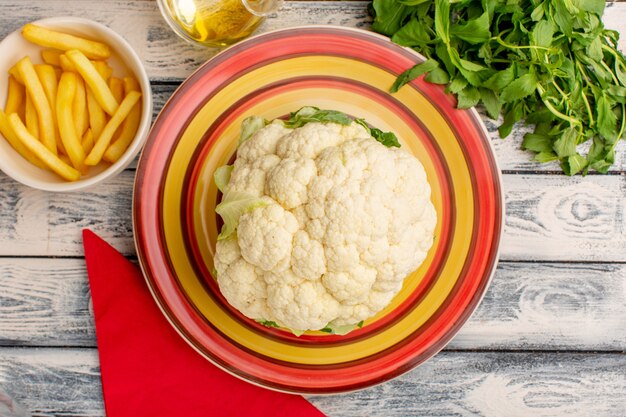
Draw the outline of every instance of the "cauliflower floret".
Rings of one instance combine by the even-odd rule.
[[[269,171],[281,162],[280,158],[272,154],[262,156],[250,163],[245,163],[239,160],[235,161],[232,173],[227,187],[227,191],[245,191],[252,195],[259,197],[265,195],[266,187],[266,176]]]
[[[292,130],[290,134],[282,136],[278,142],[276,148],[276,154],[283,159],[290,158],[304,158],[313,159],[323,150],[328,147],[335,146],[345,141],[347,138],[341,134],[342,130],[342,126],[337,124],[328,123],[328,124],[314,122],[305,125],[300,128]]]
[[[239,221],[238,232],[238,240],[242,255],[245,260],[265,271],[269,271],[279,266],[288,265],[291,255],[293,237],[299,227],[298,223],[294,215],[277,204],[269,204],[242,215]]]
[[[311,239],[306,231],[300,230],[295,234],[293,244],[293,249],[291,257],[291,267],[294,273],[299,277],[310,280],[318,280],[326,271],[324,249],[320,242]]]
[[[322,278],[322,282],[324,286],[333,297],[345,305],[354,305],[363,303],[367,298],[370,292],[372,286],[376,279],[376,270],[359,265],[357,265],[348,272],[328,272]]]
[[[310,159],[300,158],[288,158],[282,160],[272,168],[267,177],[267,186],[269,195],[282,205],[285,209],[293,209],[306,203],[308,199],[308,194],[307,189],[310,182],[317,174],[317,170],[314,161]]]
[[[279,141],[284,136],[292,133],[293,131],[284,127],[284,125],[279,121],[275,121],[256,132],[237,149],[237,159],[244,163],[246,163],[254,161],[265,155],[271,155],[276,154],[276,148]]]
[[[320,282],[307,280],[297,277],[288,270],[280,276],[275,276],[268,280],[274,284],[268,287],[268,306],[277,322],[292,329],[301,330],[322,328],[338,315],[340,305],[337,300],[330,296]]]
[[[266,317],[270,314],[267,307],[267,287],[265,282],[261,277],[262,272],[246,261],[242,258],[239,258],[229,265],[227,269],[218,274],[218,283],[223,294],[230,304],[247,316],[252,317]]]
[[[288,129],[280,122],[273,122],[258,131],[240,147],[228,187],[261,198],[266,203],[241,214],[235,237],[218,242],[215,259],[220,289],[229,302],[249,318],[269,320],[297,330],[319,329],[331,323],[335,325],[351,325],[371,317],[386,307],[402,287],[404,279],[423,262],[432,244],[438,216],[430,199],[430,187],[423,167],[415,157],[398,148],[388,148],[375,140],[364,127],[357,123],[346,125],[312,122],[296,129]]]

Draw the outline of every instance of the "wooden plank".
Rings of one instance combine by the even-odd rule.
[[[606,354],[505,353],[501,352],[479,353],[443,352],[418,368],[394,380],[366,390],[337,396],[309,396],[309,400],[329,416],[355,417],[368,416],[482,416],[487,417],[563,416],[567,415],[604,417],[622,415],[626,401],[626,355]],[[104,416],[96,349],[43,349],[1,348],[0,353],[0,385],[4,387],[35,416]]]
[[[0,350],[0,385],[34,417],[39,416],[104,416],[97,349],[27,349],[5,348]]]
[[[505,228],[500,259],[526,261],[530,260],[589,261],[626,261],[626,176],[594,176],[580,177],[517,175],[504,175],[503,186],[505,190],[506,207]]]
[[[448,344],[448,349],[559,350],[575,350],[596,351],[605,350],[626,351],[626,265],[616,264],[587,264],[517,263],[501,262],[482,303],[456,337]]]
[[[609,351],[626,351],[626,265],[586,264],[543,264],[502,262],[498,268],[485,298],[473,316],[449,345],[447,349],[562,350]],[[89,289],[83,259],[0,259],[0,346],[57,346],[96,347]]]
[[[626,182],[623,175],[571,177],[551,175],[518,175],[506,174],[503,179],[506,201],[506,222],[501,253],[501,260],[626,262],[626,225],[625,214]],[[134,171],[125,171],[113,179],[80,193],[46,193],[17,184],[0,173],[0,187],[5,191],[0,197],[0,256],[82,256],[81,229],[91,228],[125,254],[134,255],[131,218],[132,188],[134,177]]]
[[[0,315],[0,346],[82,346],[95,347],[96,343],[90,292],[86,272],[84,259],[8,258],[0,258]]]
[[[4,191],[0,198],[0,256],[82,256],[82,228],[90,228],[117,247],[121,251],[127,254],[135,253],[132,235],[131,212],[133,176],[133,171],[127,171],[95,187],[76,193],[50,193],[18,185],[3,174],[0,177],[0,186]]]
[[[338,397],[319,397],[311,398],[312,403],[330,416],[355,417],[366,416],[477,416],[491,417],[564,416],[614,416],[623,415],[626,398],[626,356],[622,355],[507,353],[450,353],[444,352],[410,373],[396,380],[367,390]]]

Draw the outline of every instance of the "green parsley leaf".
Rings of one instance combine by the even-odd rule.
[[[296,112],[291,113],[290,118],[284,122],[285,127],[290,128],[299,128],[310,122],[330,123],[337,123],[343,125],[349,125],[352,123],[352,119],[344,113],[333,110],[322,110],[316,107],[308,106],[302,108]]]
[[[478,103],[481,98],[481,94],[477,88],[473,86],[468,86],[457,94],[457,98],[458,102],[457,107],[462,109],[466,108],[470,108],[474,106]]]
[[[385,0],[373,0],[372,4],[375,15],[374,21],[372,24],[372,29],[380,33],[390,36],[399,30],[403,25],[406,18],[410,11],[408,7],[402,4]]]
[[[370,131],[371,135],[380,143],[387,147],[401,147],[398,139],[393,132],[384,132],[379,129],[371,128]]]
[[[504,70],[499,71],[486,80],[482,85],[483,87],[491,89],[497,92],[502,90],[513,82],[515,75],[514,66],[510,66]]]
[[[605,139],[612,140],[616,140],[617,130],[617,118],[612,109],[612,104],[610,98],[607,97],[606,94],[602,94],[598,99],[597,104],[597,115],[598,131]]]
[[[534,73],[527,73],[512,82],[501,91],[500,99],[505,103],[512,102],[527,97],[533,93],[537,87],[537,80]]]
[[[279,328],[282,327],[275,322],[276,321],[271,321],[262,319],[258,319],[254,321],[256,321],[260,324],[266,327],[271,328]]]
[[[418,19],[414,18],[393,34],[392,41],[400,45],[405,46],[413,47],[417,46],[421,47],[425,46],[429,42],[430,38],[426,27],[420,23]]]
[[[427,81],[431,83],[444,85],[449,83],[450,78],[447,72],[441,68],[435,68],[427,74],[424,78]]]
[[[553,140],[550,136],[543,134],[531,133],[527,133],[524,137],[522,144],[522,149],[527,150],[533,151],[538,153],[543,152],[551,152]]]
[[[478,44],[486,41],[490,38],[491,34],[489,30],[489,16],[487,12],[484,12],[480,17],[469,20],[463,24],[453,24],[450,29],[450,34],[454,37],[458,38],[473,44]]]
[[[485,88],[479,88],[480,95],[480,99],[485,107],[489,116],[493,119],[497,119],[500,113],[502,108],[502,104],[499,99],[496,93],[492,90]]]
[[[398,139],[393,132],[384,132],[379,129],[372,127],[367,124],[364,119],[355,119],[354,121],[362,126],[369,132],[372,137],[382,144],[387,147],[401,147]]]
[[[558,160],[558,156],[552,152],[539,152],[534,156],[535,161],[542,163],[545,163],[553,161]]]
[[[561,165],[565,173],[570,176],[575,175],[583,170],[588,165],[588,161],[582,156],[578,154],[575,154],[570,156],[563,161]]]
[[[575,128],[567,128],[563,133],[554,143],[554,150],[559,158],[568,157],[577,154],[576,147],[577,143],[578,133]]]
[[[440,65],[434,60],[428,60],[416,65],[400,74],[395,81],[390,89],[390,92],[397,92],[400,88],[406,84],[422,75],[431,71],[438,67]]]

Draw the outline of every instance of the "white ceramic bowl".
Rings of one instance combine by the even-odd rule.
[[[150,128],[152,112],[152,99],[150,83],[140,58],[125,39],[104,25],[87,19],[72,17],[54,17],[31,22],[41,26],[83,36],[104,42],[112,48],[113,54],[108,63],[114,70],[114,75],[119,77],[133,74],[142,88],[142,111],[140,124],[136,136],[120,159],[113,164],[102,162],[88,171],[80,180],[72,182],[65,181],[53,172],[41,169],[29,163],[18,154],[0,134],[0,169],[13,179],[28,186],[42,190],[63,192],[80,190],[92,186],[116,175],[129,165],[142,147],[147,137]],[[43,63],[39,52],[45,48],[32,44],[22,37],[21,28],[6,37],[0,44],[0,107],[4,107],[6,101],[8,81],[8,70],[20,59],[28,54],[34,63]]]

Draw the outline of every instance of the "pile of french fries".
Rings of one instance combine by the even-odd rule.
[[[25,39],[46,49],[41,50],[42,64],[33,64],[29,56],[24,57],[9,70],[7,98],[4,110],[0,110],[0,133],[23,158],[43,169],[49,169],[67,181],[76,181],[88,172],[89,166],[98,165],[102,160],[113,164],[121,157],[134,138],[140,123],[141,115],[141,89],[136,79],[131,76],[120,78],[113,76],[113,70],[106,61],[111,55],[111,48],[104,43],[48,29],[32,24],[26,24],[21,31]]]

